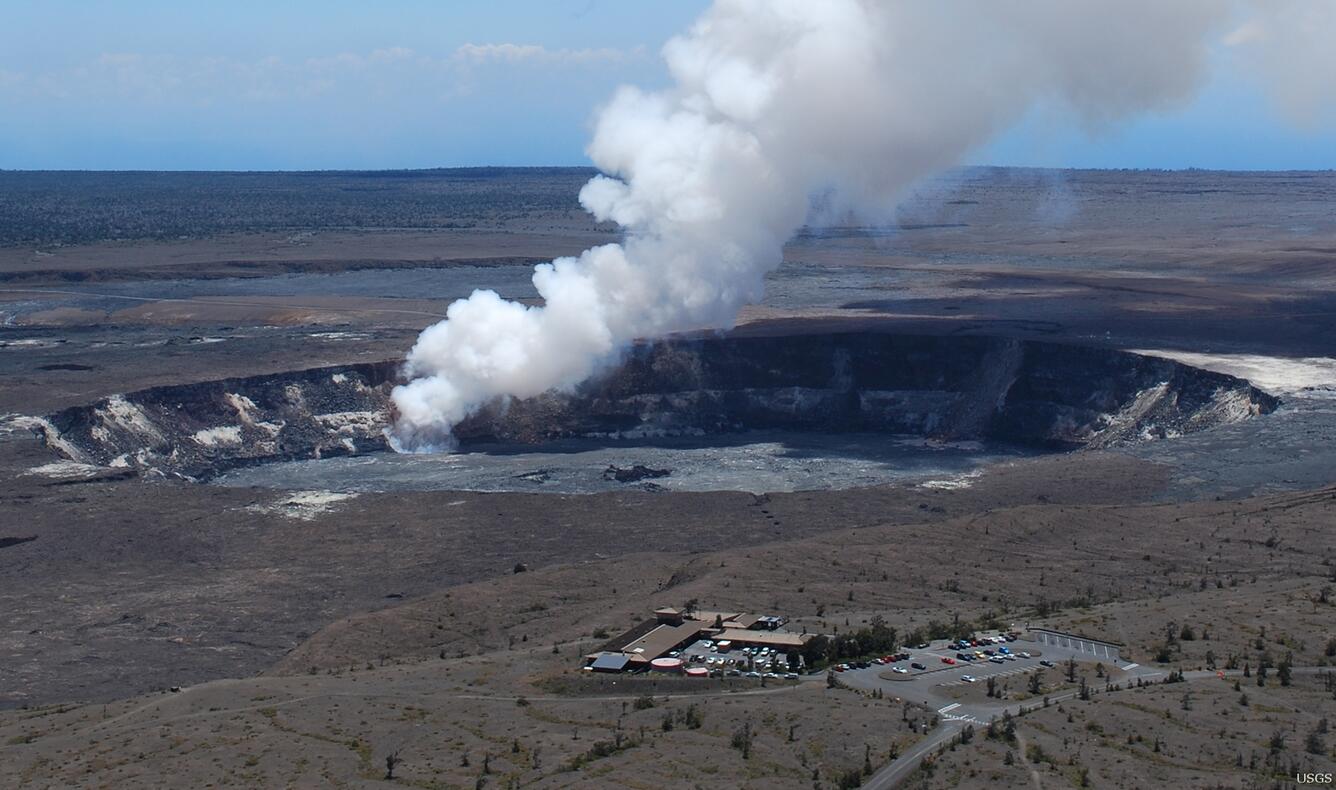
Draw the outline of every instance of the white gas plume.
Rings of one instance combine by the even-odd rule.
[[[1095,129],[1138,113],[1168,109],[1190,98],[1206,77],[1211,47],[1240,24],[1238,8],[1223,0],[740,0],[716,0],[687,33],[670,41],[663,51],[674,85],[656,93],[624,86],[599,113],[589,155],[603,173],[583,187],[580,203],[596,217],[622,226],[625,240],[536,267],[533,279],[544,305],[526,306],[482,290],[449,306],[447,319],[423,331],[406,362],[411,382],[394,390],[397,419],[391,435],[400,449],[431,450],[449,446],[451,428],[493,397],[532,397],[550,389],[571,388],[609,362],[634,339],[693,329],[731,327],[741,307],[762,300],[764,276],[780,263],[783,244],[809,219],[809,199],[818,194],[825,209],[881,221],[915,182],[957,163],[1040,102],[1065,107],[1083,124]]]

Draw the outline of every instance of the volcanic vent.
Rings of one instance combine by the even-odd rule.
[[[958,440],[989,440],[1056,450],[1106,446],[1177,436],[1271,412],[1278,402],[1243,380],[1166,360],[1108,349],[979,336],[914,336],[865,332],[681,338],[635,346],[618,366],[569,393],[550,393],[528,400],[492,402],[455,428],[462,448],[484,444],[539,445],[552,440],[578,438],[612,442],[655,436],[703,436],[761,429],[831,433],[859,432]],[[201,479],[236,466],[387,450],[383,432],[391,420],[389,394],[396,381],[396,364],[387,362],[149,389],[52,414],[43,427],[49,443],[80,462],[151,469]]]

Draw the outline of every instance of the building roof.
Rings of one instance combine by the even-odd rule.
[[[632,660],[639,662],[651,660],[698,636],[703,628],[702,624],[696,621],[689,621],[682,625],[660,625],[643,636],[629,643],[622,648],[623,652],[634,655]]]
[[[750,614],[737,614],[731,619],[724,619],[723,626],[727,628],[740,628],[747,629],[751,627],[762,620],[759,616]]]
[[[727,622],[740,615],[734,612],[706,611],[701,611],[692,611],[690,614],[690,619],[700,622],[708,626],[713,625],[718,619]]]
[[[801,647],[817,635],[814,634],[802,634],[780,631],[756,631],[741,629],[730,629],[727,633],[727,638],[735,644],[756,645],[775,647]]]
[[[628,656],[620,653],[602,653],[592,662],[591,667],[596,670],[617,671],[623,670],[630,660]]]

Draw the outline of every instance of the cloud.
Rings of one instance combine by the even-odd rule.
[[[477,68],[488,65],[521,67],[538,65],[554,68],[625,62],[640,50],[594,49],[551,49],[538,45],[503,43],[467,44],[447,55],[428,55],[403,47],[380,48],[362,52],[346,52],[294,61],[273,56],[251,59],[212,56],[186,57],[125,52],[104,53],[69,68],[44,72],[0,70],[0,97],[69,101],[213,104],[230,101],[261,103],[342,94],[351,98],[386,96],[426,90],[437,96],[457,95],[470,89]]]
[[[1225,37],[1223,43],[1238,54],[1244,67],[1264,84],[1272,101],[1292,123],[1310,132],[1336,123],[1336,100],[1332,91],[1336,83],[1336,49],[1331,46],[1331,36],[1336,27],[1336,3],[1304,0],[1254,0],[1252,17]]]
[[[460,61],[473,64],[494,63],[520,64],[525,63],[580,65],[594,63],[613,63],[624,62],[640,54],[640,49],[628,51],[610,48],[549,49],[540,45],[508,43],[496,43],[480,44],[466,43],[455,50],[455,58]]]

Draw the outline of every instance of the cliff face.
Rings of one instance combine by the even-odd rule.
[[[456,428],[461,441],[497,440],[535,442],[570,436],[714,433],[760,428],[834,432],[857,431],[920,435],[950,439],[989,439],[1061,449],[1105,445],[1173,436],[1269,412],[1278,402],[1242,380],[1161,359],[1112,350],[983,337],[948,337],[869,334],[816,335],[686,340],[634,348],[617,368],[570,394],[552,393],[524,401],[492,404]]]
[[[1270,412],[1277,402],[1244,381],[1165,360],[1111,350],[982,337],[944,337],[849,333],[675,340],[633,347],[619,365],[570,393],[552,393],[522,401],[493,402],[456,428],[460,443],[509,442],[536,444],[559,438],[711,434],[761,428],[830,432],[880,432],[952,439],[986,439],[1056,448],[1094,447],[1174,436]],[[115,466],[135,466],[201,478],[236,465],[383,450],[397,363],[389,362],[149,389],[51,415],[44,429],[51,444],[80,461]]]
[[[135,467],[201,478],[230,467],[279,460],[315,458],[387,449],[382,432],[389,420],[388,398],[398,364],[382,363],[312,369],[281,374],[154,388],[113,397],[51,415],[43,427],[48,443],[79,461],[115,467]]]

